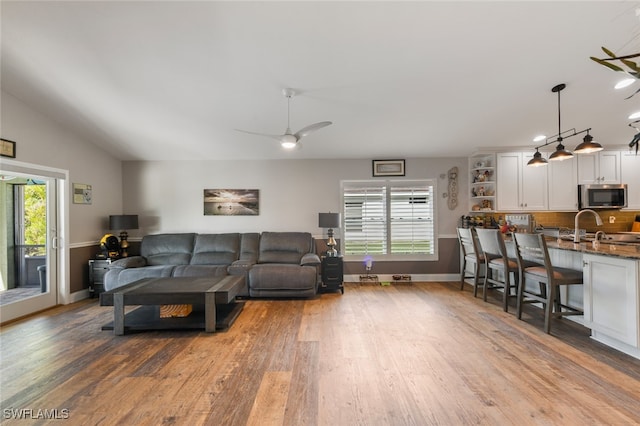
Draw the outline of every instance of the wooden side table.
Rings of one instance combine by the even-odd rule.
[[[322,291],[335,291],[340,290],[342,294],[344,293],[343,278],[343,258],[340,256],[323,256],[321,262]]]

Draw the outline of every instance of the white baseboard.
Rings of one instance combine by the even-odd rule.
[[[90,294],[88,289],[84,289],[70,294],[66,299],[63,304],[68,304],[78,302],[78,301],[86,299],[90,297]]]

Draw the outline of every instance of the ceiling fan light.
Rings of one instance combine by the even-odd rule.
[[[527,164],[527,166],[536,167],[544,166],[548,164],[547,160],[543,158],[541,154],[536,147],[536,152],[535,152],[533,157]]]
[[[578,154],[585,154],[597,152],[603,150],[602,145],[597,142],[593,142],[593,137],[587,133],[587,135],[583,138],[583,142],[578,145],[575,149],[574,152]]]
[[[573,154],[565,149],[564,145],[560,142],[556,147],[556,151],[551,154],[549,158],[550,161],[563,161],[569,159],[573,157]]]
[[[290,134],[286,134],[284,135],[283,135],[280,142],[281,142],[281,146],[286,149],[292,149],[296,147],[298,141],[296,137]]]
[[[628,119],[634,120],[640,118],[640,110],[629,115]]]

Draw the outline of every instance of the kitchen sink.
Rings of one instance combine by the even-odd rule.
[[[610,242],[633,243],[640,243],[640,232],[623,232],[617,233],[607,234],[601,237],[600,241],[606,243]]]
[[[599,242],[607,244],[640,244],[640,232],[622,232],[618,233],[614,233],[606,234],[600,237]],[[583,235],[582,234],[580,240],[583,242],[591,242],[595,241],[595,233],[587,233]],[[565,240],[573,240],[573,234],[563,234],[558,237]]]

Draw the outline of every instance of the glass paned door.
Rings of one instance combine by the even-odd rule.
[[[5,322],[53,306],[57,303],[57,251],[55,245],[57,238],[57,178],[51,177],[0,170],[0,195],[2,199],[0,215],[0,226],[2,230],[0,238],[0,322]]]

